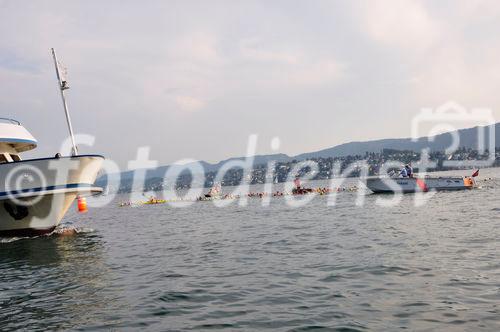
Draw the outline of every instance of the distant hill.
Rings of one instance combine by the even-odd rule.
[[[294,157],[294,159],[300,160],[314,158],[325,157],[337,157],[351,155],[363,155],[367,152],[379,152],[383,149],[409,150],[418,152],[425,148],[429,148],[432,151],[442,151],[451,145],[452,136],[451,133],[444,133],[433,137],[432,142],[429,137],[423,137],[414,142],[411,138],[389,139],[384,139],[361,142],[351,142],[314,152],[301,154]],[[471,148],[477,148],[477,143],[478,127],[463,129],[457,131],[460,138],[460,147]],[[495,146],[500,147],[500,122],[495,125]]]
[[[258,155],[254,156],[254,165],[262,164],[266,164],[269,160],[274,160],[278,162],[290,160],[290,157],[285,154],[274,154],[270,155]],[[157,168],[147,170],[146,174],[146,178],[163,177],[168,169],[174,167],[183,167],[175,164],[173,165],[161,166]],[[223,165],[227,162],[234,160],[242,160],[246,157],[238,157],[236,158],[232,158],[221,161],[215,164],[211,164],[207,162],[203,161],[199,161],[204,168],[205,172],[216,171]],[[133,179],[134,171],[126,171],[121,173],[121,180]],[[111,179],[120,177],[118,173],[110,176]]]
[[[451,145],[452,133],[444,133],[433,137],[423,137],[413,142],[411,138],[388,139],[384,139],[360,142],[352,142],[346,143],[329,148],[313,152],[306,153],[295,156],[289,156],[285,154],[259,155],[254,157],[254,165],[265,164],[270,160],[274,160],[278,162],[284,162],[294,160],[303,160],[317,158],[340,157],[350,155],[363,155],[366,153],[375,153],[380,152],[384,149],[406,150],[418,152],[427,147],[432,151],[442,151]],[[460,147],[475,149],[477,147],[478,127],[463,129],[457,131],[460,138]],[[146,178],[162,178],[170,167],[181,167],[177,165],[171,165],[169,166],[161,166],[155,169],[146,170]],[[244,156],[221,161],[215,164],[211,164],[200,160],[205,172],[217,171],[225,163],[232,160],[243,160]],[[133,171],[126,171],[118,174],[108,176],[110,181],[116,180],[121,173],[121,180],[131,180],[133,176]],[[500,147],[500,122],[495,125],[495,146]],[[103,183],[102,177],[95,183]]]

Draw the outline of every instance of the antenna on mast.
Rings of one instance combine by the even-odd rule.
[[[50,48],[53,56],[56,73],[58,81],[58,84],[61,95],[68,127],[71,140],[72,144],[72,150],[71,155],[73,156],[78,155],[78,152],[76,144],[72,127],[71,120],[66,101],[65,97],[64,90],[69,89],[66,79],[62,76],[60,70],[59,65],[54,48]]]

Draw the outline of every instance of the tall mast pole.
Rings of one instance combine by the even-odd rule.
[[[60,71],[59,66],[54,48],[51,48],[52,53],[54,61],[55,68],[58,81],[58,86],[60,91],[63,104],[66,118],[70,136],[72,144],[72,150],[71,155],[73,156],[78,155],[78,152],[76,144],[72,127],[70,115],[68,110],[67,103],[65,97],[64,90],[68,89],[67,82],[62,80]]]

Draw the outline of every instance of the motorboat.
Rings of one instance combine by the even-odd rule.
[[[84,155],[62,156],[58,154],[54,157],[22,160],[20,153],[37,148],[37,140],[17,121],[9,119],[0,119],[0,178],[5,180],[0,182],[0,236],[26,236],[37,235],[52,232],[59,223],[77,196],[98,193],[103,189],[93,185],[105,157],[98,155]]]
[[[433,191],[456,190],[464,190],[474,188],[476,184],[473,176],[458,177],[448,176],[438,177],[413,175],[415,176],[409,177],[374,176],[366,178],[366,185],[373,193],[408,193]]]
[[[58,83],[62,98],[73,148],[69,156],[62,156],[60,152],[51,157],[22,160],[21,153],[35,149],[37,145],[37,141],[21,123],[15,120],[6,118],[0,119],[0,178],[4,180],[0,182],[0,236],[29,236],[50,233],[57,227],[73,202],[76,198],[81,199],[88,195],[102,192],[102,188],[93,185],[104,160],[102,155],[79,155],[77,149],[64,94],[64,90],[68,88],[66,81],[60,73],[59,66],[53,49],[52,51],[57,73]]]

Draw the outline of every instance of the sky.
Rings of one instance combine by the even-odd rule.
[[[96,136],[95,146],[81,148],[82,152],[103,154],[123,167],[136,156],[138,147],[151,146],[150,157],[163,165],[186,157],[213,162],[245,154],[249,134],[258,134],[257,154],[276,152],[292,155],[319,150],[350,141],[411,136],[411,120],[424,108],[435,108],[450,100],[468,108],[490,108],[500,120],[500,42],[500,1],[414,1],[410,0],[378,1],[98,1],[0,1],[0,116],[19,119],[38,140],[39,146],[31,156],[53,155],[68,134],[50,52],[53,46],[69,72],[67,96],[75,132]],[[278,151],[271,150],[271,142],[277,136],[281,143]]]

